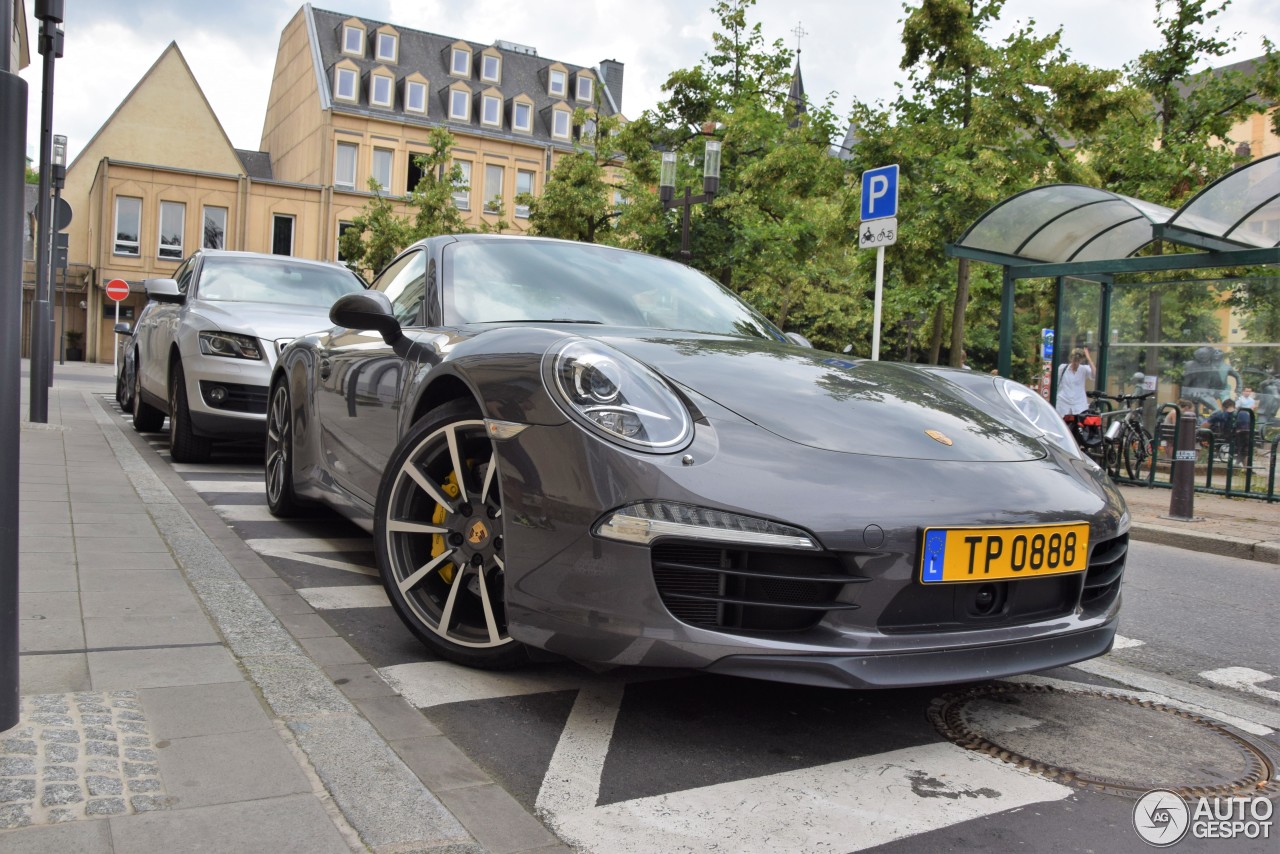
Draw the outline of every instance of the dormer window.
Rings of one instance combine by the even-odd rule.
[[[368,98],[371,105],[389,108],[393,107],[394,78],[388,73],[382,73],[375,71],[370,77]]]
[[[561,69],[551,69],[549,73],[548,84],[548,95],[555,97],[565,97],[567,90],[567,72]]]
[[[398,62],[398,35],[392,28],[384,27],[378,30],[375,37],[375,57],[378,61],[394,63]]]
[[[569,139],[571,131],[571,114],[569,110],[561,108],[553,109],[552,134],[553,137],[561,139]]]
[[[576,78],[577,87],[576,96],[577,100],[582,101],[591,102],[593,95],[593,78],[580,74]]]
[[[486,53],[481,56],[481,80],[485,82],[494,83],[501,83],[501,69],[502,61],[500,55],[495,53]]]
[[[469,122],[472,97],[470,90],[464,84],[456,84],[455,87],[449,89],[447,94],[448,98],[448,118],[457,121]]]
[[[363,58],[366,33],[365,29],[357,20],[353,19],[342,24],[342,53]]]
[[[469,50],[459,47],[455,47],[451,49],[450,73],[455,76],[470,77],[471,71],[471,54]]]
[[[355,103],[358,99],[358,90],[359,72],[356,66],[348,61],[348,63],[335,68],[334,77],[334,96],[335,100],[345,101]]]
[[[481,98],[481,123],[488,126],[501,127],[502,123],[502,100],[494,89],[495,94],[485,93]]]
[[[427,82],[423,79],[409,79],[405,81],[404,98],[404,109],[408,112],[423,114],[427,113]]]
[[[533,102],[522,100],[515,100],[512,106],[512,129],[517,132],[526,133],[531,133],[533,129]]]

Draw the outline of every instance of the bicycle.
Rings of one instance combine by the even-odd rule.
[[[1141,481],[1149,480],[1154,466],[1153,442],[1154,438],[1142,422],[1142,403],[1156,392],[1149,390],[1133,394],[1112,396],[1101,392],[1089,392],[1088,396],[1093,400],[1102,399],[1114,402],[1125,408],[1115,411],[1114,415],[1126,413],[1124,418],[1113,420],[1103,433],[1102,442],[1103,468],[1113,477],[1119,477],[1122,462],[1127,477],[1132,480]]]

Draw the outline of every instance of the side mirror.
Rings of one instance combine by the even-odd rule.
[[[130,335],[132,330],[129,323],[123,322],[115,324],[114,331],[116,335]]]
[[[171,278],[149,278],[144,280],[144,288],[149,299],[162,303],[181,304],[185,302],[186,297],[179,289],[176,281]]]
[[[347,294],[339,298],[332,306],[329,315],[331,322],[338,326],[357,330],[378,332],[387,343],[393,345],[403,337],[400,325],[393,313],[391,302],[383,292],[370,290]]]
[[[811,349],[814,347],[811,342],[801,334],[794,332],[787,332],[784,333],[787,340],[796,345]]]

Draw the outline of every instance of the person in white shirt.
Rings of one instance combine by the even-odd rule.
[[[1072,349],[1069,362],[1059,366],[1056,408],[1060,415],[1074,415],[1084,412],[1090,405],[1086,395],[1087,383],[1093,380],[1094,372],[1093,365],[1087,347]]]
[[[1253,389],[1247,386],[1236,400],[1236,408],[1240,410],[1248,409],[1252,410],[1256,410],[1258,403],[1258,398],[1254,396]]]

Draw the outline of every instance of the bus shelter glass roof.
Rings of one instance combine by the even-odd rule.
[[[1167,223],[1175,215],[1172,209],[1105,190],[1072,184],[1056,184],[1031,189],[1010,197],[990,209],[971,226],[956,245],[1046,263],[1100,260],[1128,257],[1153,241],[1153,226]]]
[[[1169,222],[1170,226],[1218,238],[1249,247],[1268,248],[1280,246],[1280,154],[1274,154],[1255,161],[1229,173],[1207,187],[1186,203]]]

